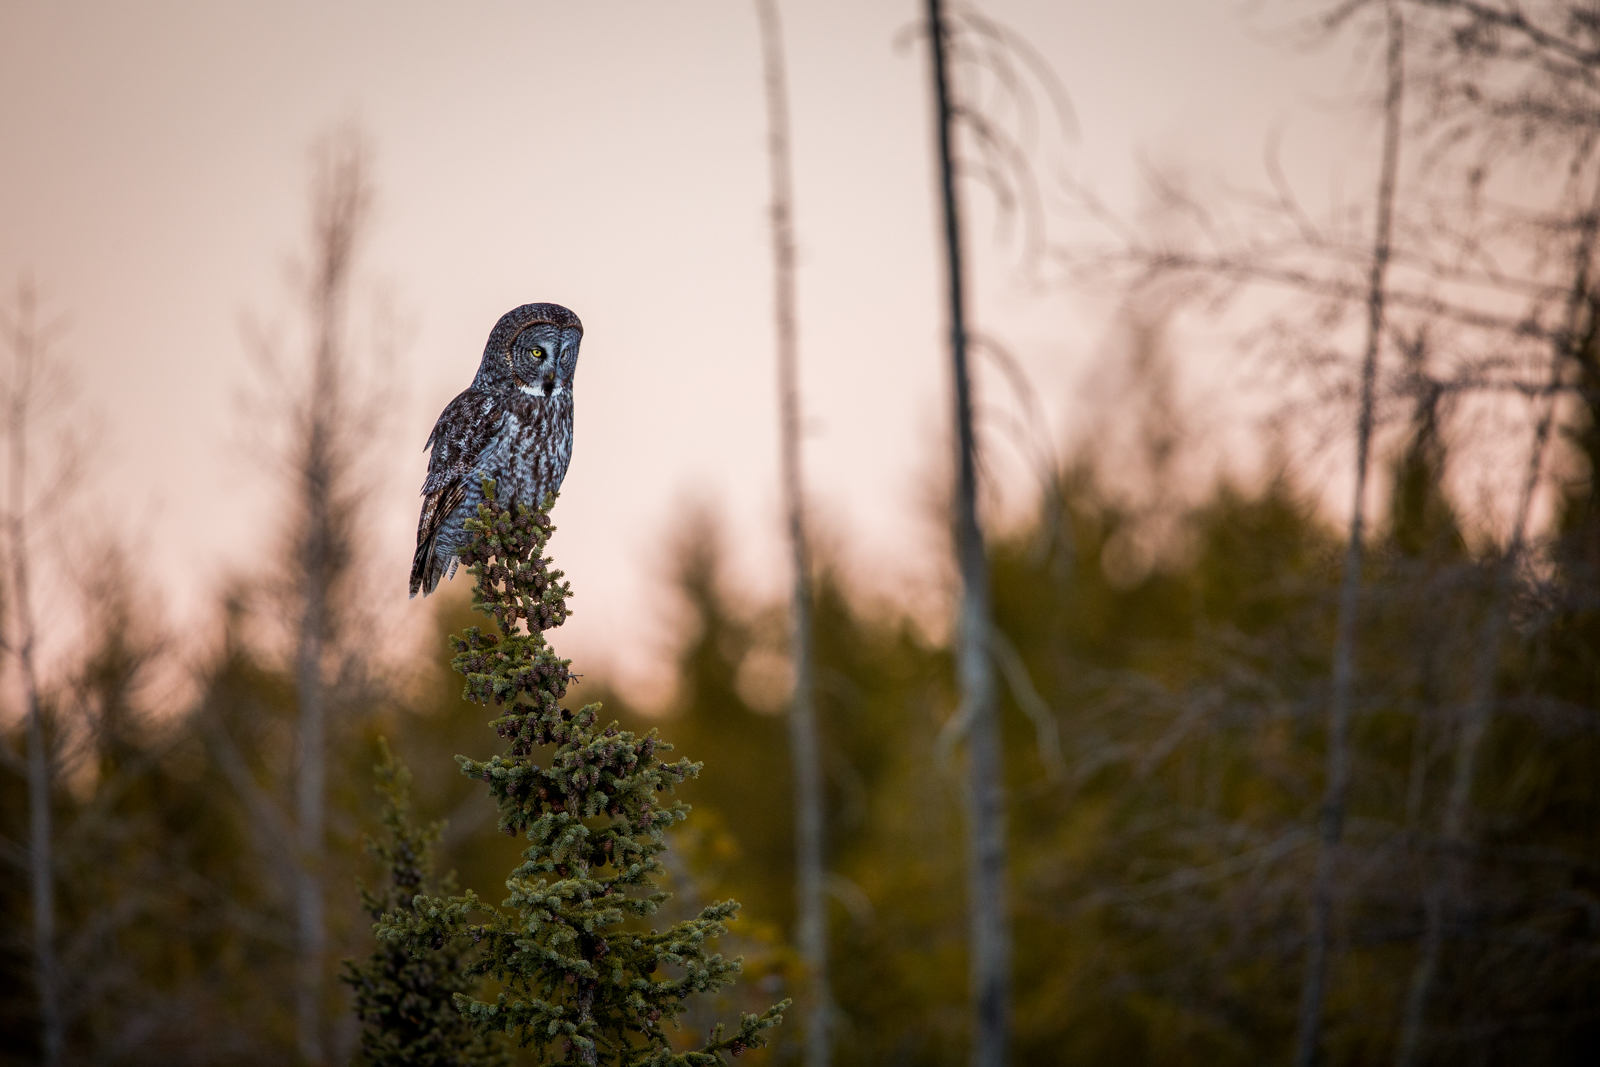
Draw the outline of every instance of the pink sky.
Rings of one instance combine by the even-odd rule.
[[[394,611],[424,611],[404,598],[425,438],[441,406],[470,380],[487,332],[501,312],[529,300],[557,300],[577,310],[587,329],[577,385],[577,440],[553,548],[579,593],[561,650],[646,681],[664,641],[661,540],[677,500],[707,499],[728,518],[738,575],[757,592],[781,588],[763,118],[755,10],[744,0],[592,0],[586,3],[0,3],[0,283],[30,272],[74,325],[61,347],[80,381],[79,408],[98,432],[92,508],[142,545],[175,619],[206,611],[218,581],[270,548],[276,490],[244,455],[236,401],[252,380],[239,328],[243,314],[292,321],[283,264],[304,246],[308,146],[317,134],[353,118],[372,136],[379,208],[364,277],[389,291],[404,325],[397,373],[403,402],[379,457],[385,480],[371,517]],[[810,0],[784,3],[796,155],[807,477],[824,522],[849,544],[854,564],[883,592],[930,575],[920,493],[943,441],[946,389],[924,51],[894,41],[922,10],[913,0]],[[1310,194],[1324,194],[1354,152],[1349,187],[1366,183],[1367,131],[1320,106],[1349,87],[1347,55],[1301,55],[1260,33],[1286,13],[1213,0],[1125,0],[1115,5],[989,0],[980,9],[1020,31],[1052,64],[1073,98],[1081,136],[1059,159],[1121,209],[1137,210],[1139,153],[1257,184],[1268,133],[1281,126],[1288,172]],[[1079,398],[1107,350],[1104,299],[1075,292],[1027,293],[989,241],[981,194],[972,189],[978,325],[1012,345],[1044,399],[1053,439],[1066,440],[1084,414]],[[196,523],[208,501],[220,511],[228,548],[207,544]]]

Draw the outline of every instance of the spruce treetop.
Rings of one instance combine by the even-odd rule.
[[[468,894],[446,898],[417,897],[414,909],[392,911],[379,926],[380,936],[422,953],[469,941],[477,946],[467,971],[500,984],[493,1002],[457,994],[456,1006],[482,1033],[505,1032],[549,1062],[660,1067],[708,1067],[766,1042],[762,1032],[779,1023],[786,1002],[757,1015],[743,1015],[736,1027],[717,1026],[700,1049],[674,1053],[669,1033],[691,994],[714,992],[735,980],[741,963],[709,950],[740,905],[726,900],[662,931],[644,923],[669,896],[656,887],[667,827],[688,817],[688,806],[666,798],[701,765],[662,757],[672,749],[653,729],[642,738],[611,722],[601,727],[597,703],[575,712],[559,705],[574,676],[543,635],[566,620],[570,586],[542,553],[553,530],[548,514],[554,495],[537,511],[520,505],[514,514],[496,501],[494,483],[486,478],[478,518],[466,523],[474,538],[460,558],[474,576],[473,607],[495,622],[490,633],[473,626],[454,639],[454,668],[465,677],[464,698],[503,710],[492,725],[507,746],[485,762],[457,756],[463,774],[483,780],[499,809],[499,829],[530,842],[506,883],[509,895],[498,909]]]

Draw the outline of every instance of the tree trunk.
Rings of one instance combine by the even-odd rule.
[[[322,1018],[323,959],[326,946],[325,917],[322,878],[326,782],[326,718],[322,666],[326,607],[320,515],[313,509],[307,547],[306,574],[308,580],[297,655],[297,698],[299,706],[299,761],[296,796],[298,866],[295,881],[295,907],[297,958],[296,1015],[298,1051],[307,1064],[323,1063]]]
[[[315,321],[318,334],[311,379],[312,394],[306,398],[307,438],[300,477],[304,522],[301,562],[302,605],[297,652],[297,689],[300,759],[296,786],[300,863],[296,885],[296,915],[299,957],[297,1020],[300,1054],[309,1063],[322,1063],[322,991],[326,938],[322,875],[325,833],[327,713],[323,663],[330,630],[331,590],[338,564],[332,505],[334,493],[341,491],[334,452],[339,408],[341,310],[349,260],[336,235],[323,231],[323,266],[316,295]]]
[[[990,651],[991,614],[986,557],[977,511],[976,443],[974,435],[965,320],[963,264],[953,155],[954,113],[950,91],[948,64],[949,29],[943,17],[941,0],[928,0],[927,13],[935,97],[948,287],[957,470],[954,506],[956,553],[962,589],[957,638],[957,671],[962,698],[959,712],[968,734],[967,796],[968,828],[969,993],[973,1010],[971,1057],[972,1067],[1001,1067],[1007,1061],[1010,1032],[1011,941],[1007,914],[1005,797],[997,693]]]
[[[795,788],[797,945],[808,983],[809,1008],[804,1033],[806,1067],[827,1067],[831,1061],[832,1002],[828,978],[828,932],[824,883],[824,812],[815,701],[810,573],[803,505],[792,178],[786,81],[780,19],[776,0],[756,0],[763,47],[771,193],[770,213],[774,262],[774,311],[778,366],[782,483],[793,580],[791,647],[794,677],[789,729]]]
[[[348,516],[338,508],[350,490],[349,421],[352,414],[346,400],[345,308],[355,249],[365,219],[368,199],[363,145],[351,135],[333,138],[324,146],[312,202],[315,272],[309,296],[314,342],[308,393],[302,400],[303,438],[297,472],[302,522],[298,579],[300,588],[296,673],[300,757],[296,787],[299,860],[295,896],[298,961],[296,1008],[298,1049],[303,1060],[312,1064],[323,1063],[322,1007],[327,936],[322,879],[325,860],[327,708],[324,662],[333,633],[334,587],[347,566]]]
[[[52,759],[43,721],[35,656],[35,620],[32,612],[26,518],[29,505],[26,488],[28,415],[33,404],[40,344],[35,292],[25,283],[18,292],[18,318],[11,332],[13,362],[7,407],[9,460],[7,533],[11,568],[12,632],[6,637],[17,663],[27,726],[27,775],[29,814],[29,862],[32,917],[32,943],[41,1027],[42,1062],[49,1066],[61,1062],[65,1040],[56,947],[52,808]]]
[[[1369,281],[1367,334],[1362,365],[1356,440],[1355,484],[1339,600],[1327,742],[1325,789],[1319,819],[1319,846],[1312,886],[1305,967],[1294,1050],[1295,1067],[1312,1067],[1318,1057],[1325,997],[1335,880],[1350,781],[1349,737],[1355,666],[1354,662],[1364,549],[1365,501],[1373,426],[1377,364],[1385,312],[1385,276],[1390,256],[1393,207],[1397,177],[1403,80],[1403,24],[1393,3],[1387,5],[1387,49],[1383,155],[1378,189],[1374,249]]]

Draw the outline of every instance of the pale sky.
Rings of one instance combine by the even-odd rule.
[[[426,437],[438,410],[470,380],[490,326],[513,305],[545,299],[570,305],[587,327],[576,387],[577,437],[552,548],[579,594],[557,647],[590,666],[646,680],[665,639],[661,544],[679,500],[708,500],[728,519],[738,577],[755,592],[782,587],[761,68],[754,7],[744,0],[681,0],[432,4],[341,0],[241,4],[0,1],[0,284],[29,273],[73,325],[60,347],[79,381],[78,418],[96,430],[89,512],[142,547],[172,619],[204,618],[218,583],[271,549],[276,491],[246,455],[237,402],[253,381],[239,326],[244,316],[293,321],[284,264],[305,246],[308,145],[340,121],[359,121],[375,145],[376,229],[363,261],[364,286],[388,291],[403,327],[393,431],[378,456],[385,480],[370,517],[394,612],[424,612],[404,601]],[[923,10],[915,0],[784,1],[794,132],[807,479],[822,521],[849,548],[853,565],[885,593],[931,574],[922,494],[948,425],[926,53],[919,41],[901,40]],[[1205,0],[983,0],[978,9],[1018,31],[1050,62],[1071,97],[1080,129],[1075,145],[1040,148],[1122,210],[1138,210],[1140,156],[1260,185],[1263,147],[1278,128],[1289,175],[1313,201],[1337,183],[1364,184],[1369,130],[1330,103],[1351,89],[1349,53],[1300,54],[1264,33],[1304,7]],[[985,223],[984,193],[971,186],[977,326],[1011,344],[1043,398],[1054,440],[1070,438],[1108,349],[1104,294],[1026,290]],[[205,506],[218,512],[220,540],[198,526]]]

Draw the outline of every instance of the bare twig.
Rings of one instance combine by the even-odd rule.
[[[996,626],[991,632],[992,650],[1001,672],[1018,705],[1034,724],[1038,751],[1050,781],[1058,781],[1063,777],[1065,768],[1061,747],[1059,730],[1054,712],[1039,694],[1031,679],[1026,664],[1006,635]]]

